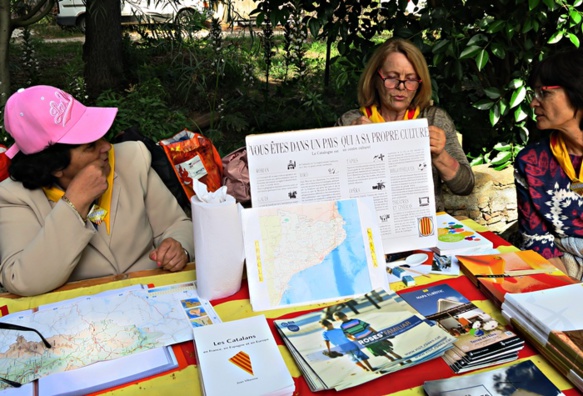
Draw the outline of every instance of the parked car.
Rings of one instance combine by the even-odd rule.
[[[179,23],[184,23],[194,17],[197,13],[203,15],[204,19],[211,18],[212,11],[207,0],[121,0],[121,8],[122,24],[141,24],[164,23],[172,22]],[[75,26],[84,33],[86,24],[86,13],[85,0],[58,0],[56,19],[57,24],[63,27],[70,26]]]

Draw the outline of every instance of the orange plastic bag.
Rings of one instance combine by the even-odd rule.
[[[192,187],[194,180],[198,180],[206,185],[209,192],[213,192],[222,186],[222,179],[223,169],[222,160],[218,152],[210,139],[198,133],[189,131],[185,129],[172,137],[168,139],[161,140],[159,144],[163,149],[172,165],[177,176],[189,200],[195,194]]]
[[[7,149],[7,147],[3,145],[0,144],[0,182],[8,177],[9,177],[8,168],[11,162],[10,160],[5,153]]]

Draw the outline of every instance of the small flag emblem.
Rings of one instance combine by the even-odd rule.
[[[242,351],[241,351],[229,359],[230,362],[234,364],[238,367],[252,375],[253,375],[253,371],[250,357],[249,356],[246,352]]]

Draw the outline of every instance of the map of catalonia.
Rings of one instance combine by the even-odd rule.
[[[263,244],[262,259],[263,268],[269,281],[268,286],[269,301],[276,306],[282,299],[293,276],[309,268],[321,264],[328,255],[345,241],[347,233],[344,227],[345,221],[339,210],[336,202],[314,205],[300,205],[296,207],[274,208],[270,211],[265,211],[259,219],[260,229]]]

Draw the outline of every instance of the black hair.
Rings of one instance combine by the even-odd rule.
[[[341,319],[344,318],[348,317],[347,316],[344,312],[340,311],[338,311],[334,313],[335,316]]]
[[[545,86],[550,86],[557,85],[563,88],[569,101],[576,111],[583,111],[583,49],[571,49],[558,52],[550,56],[543,60],[535,66],[528,80],[528,85],[533,88],[538,84]],[[583,117],[579,126],[583,131]]]
[[[70,164],[71,158],[70,150],[80,145],[61,144],[57,143],[37,153],[27,155],[19,152],[13,157],[9,169],[9,173],[12,180],[21,182],[25,188],[33,190],[45,187],[51,187],[57,182],[57,178],[53,174],[54,172],[65,169]]]

